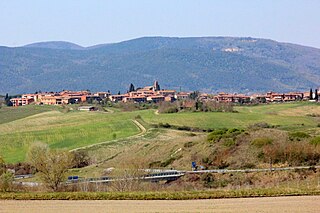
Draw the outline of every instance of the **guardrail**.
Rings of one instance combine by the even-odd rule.
[[[187,174],[207,173],[235,173],[240,172],[245,173],[256,172],[260,172],[279,171],[283,171],[294,170],[305,169],[320,168],[320,166],[299,166],[297,167],[291,167],[277,168],[259,169],[223,169],[207,170],[189,171],[183,171]]]

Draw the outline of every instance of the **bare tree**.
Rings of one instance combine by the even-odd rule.
[[[146,162],[147,162],[145,158],[140,157],[137,157],[133,158],[127,159],[120,163],[118,168],[113,171],[113,178],[115,179],[111,184],[111,190],[116,191],[134,191],[141,190],[144,184],[142,182],[141,178],[144,173],[143,169],[147,168]]]
[[[50,150],[47,145],[38,143],[31,147],[28,154],[28,158],[31,164],[35,167],[39,174],[41,180],[45,186],[54,191],[58,190],[61,183],[64,181],[67,170],[72,167],[73,163],[74,156],[70,152],[63,150]]]

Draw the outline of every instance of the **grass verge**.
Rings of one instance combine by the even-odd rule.
[[[260,188],[258,189],[250,189],[228,190],[202,191],[191,191],[169,192],[164,191],[160,192],[65,192],[47,193],[43,192],[13,193],[0,193],[0,200],[180,200],[203,199],[237,198],[258,197],[292,196],[315,195],[320,195],[320,188],[309,189],[275,188]]]

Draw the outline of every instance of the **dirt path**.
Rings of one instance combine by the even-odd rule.
[[[280,197],[258,198],[246,198],[226,199],[204,200],[199,200],[167,201],[163,200],[147,201],[118,200],[104,201],[63,201],[59,200],[43,201],[28,201],[0,200],[0,213],[18,213],[22,212],[26,213],[33,212],[44,212],[48,213],[65,212],[89,213],[98,212],[151,212],[235,212],[239,213],[250,212],[288,212],[292,213],[299,212],[319,212],[320,206],[320,196],[303,196],[299,197]]]
[[[136,120],[132,120],[132,122],[142,131],[137,135],[144,135],[147,131],[145,127],[138,121]],[[135,136],[137,136],[136,134]]]
[[[139,128],[140,132],[138,134],[130,136],[126,138],[119,139],[107,141],[94,144],[82,147],[76,148],[69,151],[71,152],[79,150],[87,149],[92,147],[101,145],[113,142],[120,141],[118,140],[130,139],[140,137],[144,135],[147,131],[146,129],[139,121],[135,120],[132,119],[131,121]]]

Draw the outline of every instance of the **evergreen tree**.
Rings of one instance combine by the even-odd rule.
[[[120,95],[121,94],[119,90],[118,95]]]
[[[313,100],[313,93],[312,88],[310,89],[309,100]]]
[[[190,99],[195,100],[197,99],[199,95],[199,91],[196,91],[192,92],[189,96]]]
[[[9,93],[6,93],[5,100],[5,104],[8,106],[12,106],[13,105],[11,101],[10,100],[12,97],[7,94]]]
[[[318,89],[315,89],[315,100],[317,100],[317,102],[319,98],[318,93]]]
[[[131,92],[135,91],[135,88],[133,84],[131,83],[129,87],[129,92]]]

